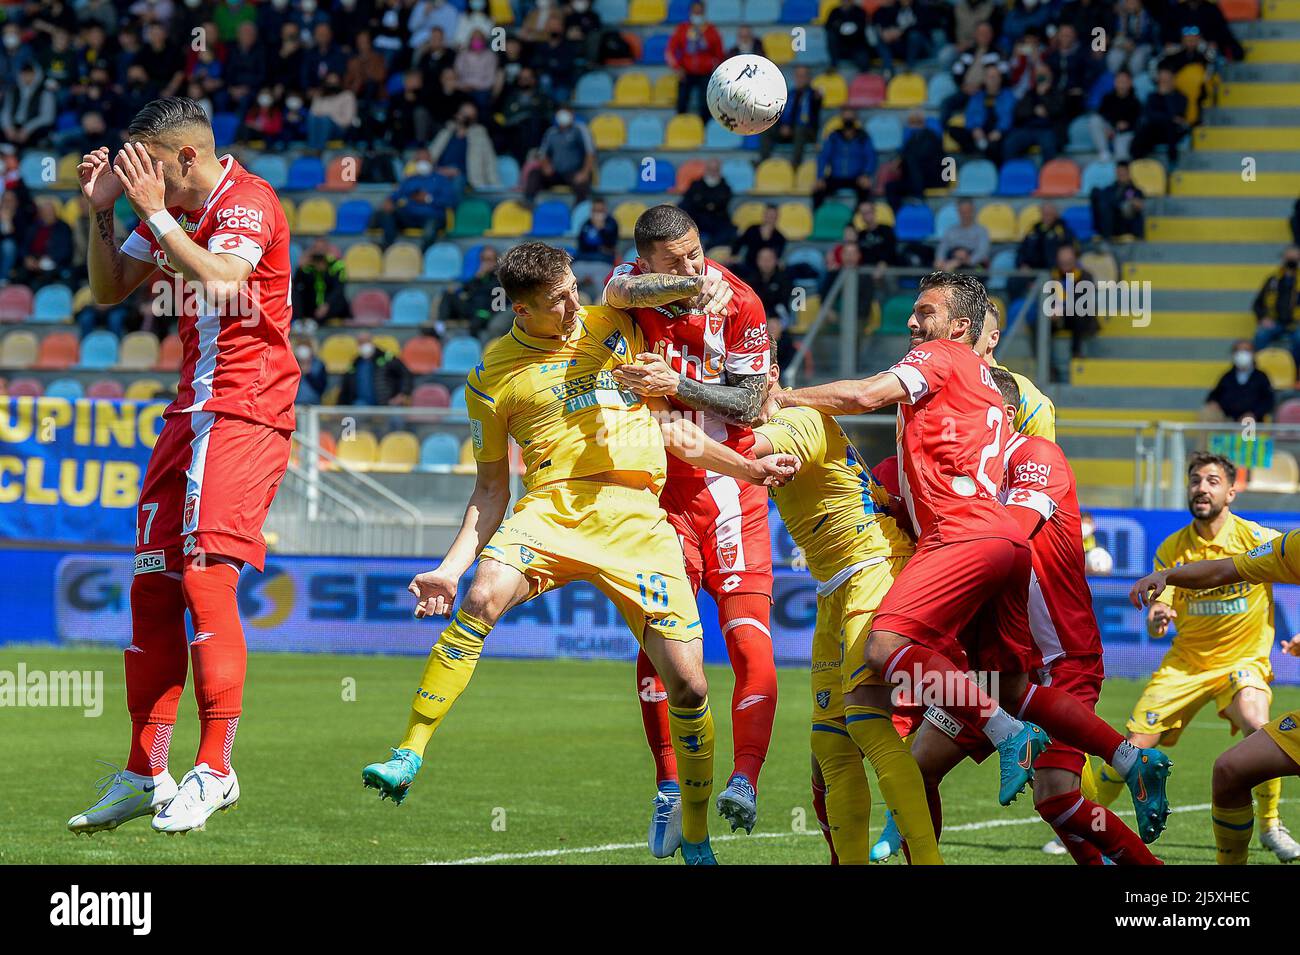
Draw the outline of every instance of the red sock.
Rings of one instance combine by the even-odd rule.
[[[1018,707],[1011,708],[1018,718],[1036,723],[1055,739],[1107,761],[1111,760],[1117,749],[1125,740],[1117,731],[1071,694],[1055,688],[1031,684]]]
[[[823,785],[819,785],[818,780],[814,777],[811,782],[814,811],[822,832],[830,851],[830,865],[839,866],[838,857],[835,850],[826,808],[826,791]]]
[[[1076,864],[1083,866],[1099,866],[1104,865],[1103,856],[1100,850],[1087,840],[1080,836],[1072,834],[1065,829],[1054,827],[1054,832]]]
[[[1150,851],[1137,835],[1107,809],[1083,798],[1079,790],[1046,798],[1036,805],[1037,812],[1059,833],[1076,836],[1090,843],[1117,865],[1158,865],[1163,864]],[[1074,855],[1070,842],[1062,839]]]
[[[136,774],[153,776],[166,771],[170,739],[179,701],[188,673],[185,626],[186,607],[180,578],[161,572],[135,575],[131,586],[132,644],[123,652],[128,709],[132,719],[132,731],[126,769]]]
[[[943,687],[943,708],[968,724],[982,729],[999,707],[998,703],[989,696],[958,667],[943,655],[918,643],[909,643],[895,651],[886,662],[884,677],[891,682],[908,686],[910,697],[919,698],[922,684]]]
[[[777,678],[769,624],[771,599],[767,594],[729,594],[718,599],[719,619],[735,678],[732,705],[734,772],[743,774],[757,790],[760,772],[770,744],[777,701]]]
[[[663,685],[647,655],[642,649],[638,654],[636,664],[636,678],[641,712],[645,733],[655,764],[657,785],[670,781],[677,782],[677,766],[669,724],[667,698]]]
[[[192,618],[195,636],[190,648],[200,723],[200,743],[194,764],[205,763],[219,773],[230,773],[230,757],[242,704],[247,661],[247,652],[238,612],[236,593],[239,568],[209,554],[204,564],[187,567],[183,576],[184,593]]]

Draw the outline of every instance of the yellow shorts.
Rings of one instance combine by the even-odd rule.
[[[814,720],[838,720],[844,717],[844,694],[860,685],[884,685],[884,680],[864,665],[865,643],[875,611],[905,562],[905,558],[890,558],[859,570],[830,593],[817,597],[817,614],[812,643],[811,675]]]
[[[639,641],[647,626],[669,639],[688,641],[703,638],[695,598],[685,571],[680,544],[653,491],[575,479],[543,486],[522,498],[485,547],[481,555],[517,569],[530,583],[529,599],[575,580],[590,581],[614,603]]]
[[[1161,746],[1173,745],[1186,725],[1205,704],[1213,700],[1221,718],[1237,692],[1248,687],[1259,689],[1271,700],[1272,670],[1267,658],[1239,662],[1227,667],[1210,670],[1197,669],[1170,651],[1153,675],[1135,706],[1127,724],[1129,733],[1161,734]]]
[[[1300,772],[1300,708],[1283,714],[1262,728],[1297,765],[1297,771]]]

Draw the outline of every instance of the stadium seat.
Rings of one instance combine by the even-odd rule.
[[[36,364],[40,346],[40,341],[34,332],[24,330],[16,330],[8,333],[0,344],[0,367],[7,369],[26,369]]]
[[[567,235],[569,228],[570,214],[568,206],[564,202],[556,200],[551,200],[538,203],[533,211],[532,229],[531,234],[538,237],[557,237]]]
[[[66,154],[57,160],[55,187],[61,189],[69,189],[76,188],[78,183],[77,166],[80,160],[80,155]]]
[[[19,165],[19,172],[21,180],[28,188],[34,192],[48,189],[50,185],[46,175],[47,161],[54,159],[42,151],[30,150],[22,153]]]
[[[32,321],[43,323],[55,323],[69,321],[72,316],[72,307],[73,293],[67,286],[60,284],[51,284],[43,287],[36,291],[33,300]]]
[[[580,76],[574,90],[574,100],[575,106],[588,109],[603,107],[610,103],[614,94],[614,84],[610,74],[603,72],[590,72]]]
[[[706,124],[705,137],[705,147],[710,150],[721,149],[742,149],[744,138],[713,121]]]
[[[486,243],[476,243],[465,249],[460,272],[461,281],[467,281],[476,275],[480,264],[482,251],[486,247]]]
[[[710,19],[715,23],[724,23],[728,24],[745,22],[745,16],[742,10],[742,0],[711,0],[708,9]],[[673,23],[686,22],[686,17],[675,19],[670,16],[669,21]],[[686,7],[689,11],[689,2]]]
[[[646,35],[642,39],[642,46],[637,56],[637,64],[649,66],[663,66],[665,62],[665,56],[670,34],[664,33]]]
[[[1271,465],[1267,468],[1251,468],[1248,475],[1247,490],[1252,491],[1294,494],[1300,487],[1300,465],[1294,455],[1285,450],[1274,449]]]
[[[656,108],[669,109],[675,112],[678,90],[678,78],[675,73],[665,72],[653,78],[651,92],[651,106]]]
[[[378,350],[392,355],[400,355],[402,346],[400,341],[395,335],[379,333],[373,335],[372,340]]]
[[[367,229],[373,212],[373,208],[370,202],[364,199],[353,199],[340,203],[336,210],[336,222],[333,232],[338,235],[363,235]]]
[[[427,435],[421,444],[420,455],[420,464],[423,469],[448,469],[460,463],[460,443],[455,436],[445,432],[439,432]]]
[[[777,156],[761,161],[754,171],[753,187],[749,191],[759,195],[774,195],[787,194],[794,191],[794,170],[789,160]]]
[[[627,127],[620,115],[612,113],[603,113],[593,117],[589,124],[589,128],[595,147],[599,150],[615,150],[621,148],[627,140]]]
[[[666,192],[674,186],[676,172],[674,164],[666,159],[654,157],[648,157],[641,162],[640,174],[637,179],[635,191],[649,193]]]
[[[288,180],[288,165],[283,156],[260,154],[253,157],[248,164],[249,171],[262,178],[278,192],[286,187]]]
[[[765,203],[756,201],[749,201],[741,203],[732,210],[732,220],[741,233],[752,225],[760,224],[764,215]]]
[[[442,359],[442,347],[438,339],[429,336],[422,335],[412,337],[405,342],[400,356],[403,362],[412,373],[418,375],[429,374],[439,369]]]
[[[664,138],[664,124],[662,119],[651,113],[643,113],[633,117],[627,126],[627,139],[626,144],[628,149],[652,150],[660,148],[663,144]]]
[[[155,379],[137,379],[128,384],[122,396],[127,400],[140,401],[152,400],[160,395],[164,390],[163,384]]]
[[[1052,197],[1059,198],[1076,196],[1080,192],[1081,174],[1079,167],[1074,161],[1067,158],[1057,158],[1045,163],[1039,172],[1038,187],[1035,194],[1042,197]]]
[[[419,277],[422,267],[422,254],[419,246],[408,242],[397,242],[385,249],[383,255],[382,278],[394,280],[411,280]]]
[[[1090,119],[1089,115],[1081,115],[1071,121],[1068,127],[1067,140],[1065,151],[1069,153],[1090,153],[1094,151],[1094,145],[1091,138]]]
[[[143,371],[153,369],[158,362],[160,350],[158,338],[150,331],[134,331],[124,336],[120,345],[117,365],[121,369]]]
[[[466,408],[465,387],[457,387],[452,390],[450,410],[464,412]]]
[[[792,270],[801,266],[806,267],[815,273],[819,278],[825,274],[826,267],[824,257],[821,251],[815,248],[804,246],[790,251],[786,258],[787,268]],[[816,219],[812,238],[816,238]],[[840,233],[836,235],[837,242]]]
[[[701,159],[691,159],[678,164],[676,180],[672,192],[679,194],[684,193],[691,184],[703,176],[705,168],[705,161]],[[730,184],[732,180],[728,177],[726,162],[732,162],[736,160],[727,160],[723,166],[723,177]],[[752,167],[742,161],[746,168],[750,169],[752,176]],[[733,185],[733,193],[742,191]]]
[[[1016,249],[1003,249],[998,251],[992,256],[990,264],[990,276],[987,287],[991,290],[1001,291],[1007,288],[1009,274],[1016,269]]]
[[[1279,424],[1300,424],[1300,398],[1292,398],[1281,403],[1277,408],[1275,414],[1275,421]]]
[[[915,302],[915,297],[910,294],[897,294],[889,298],[885,303],[882,309],[881,327],[878,332],[883,335],[904,335],[909,334],[907,324],[911,316]]]
[[[183,360],[183,345],[179,336],[174,333],[168,335],[161,341],[156,359],[152,370],[161,371],[179,371]]]
[[[79,380],[72,378],[59,378],[51,381],[46,385],[44,393],[46,397],[51,397],[74,401],[85,397],[85,391]]]
[[[9,381],[5,393],[11,397],[40,397],[43,393],[44,387],[40,380],[32,377],[18,377]]]
[[[1166,194],[1167,182],[1166,170],[1159,161],[1151,158],[1145,158],[1131,162],[1130,169],[1132,180],[1147,197],[1162,196]]]
[[[1092,219],[1092,212],[1089,205],[1078,205],[1066,208],[1062,213],[1062,219],[1073,232],[1076,238],[1081,242],[1089,242],[1096,233]]]
[[[622,20],[629,25],[653,25],[663,23],[667,17],[667,0],[630,0],[626,13]]]
[[[1079,194],[1083,196],[1090,196],[1093,189],[1107,187],[1114,183],[1116,178],[1115,166],[1114,162],[1099,160],[1095,160],[1087,165],[1083,171]]]
[[[690,114],[680,114],[671,118],[664,130],[663,143],[665,148],[677,150],[699,150],[704,144],[704,124],[698,115]]]
[[[813,225],[810,239],[817,241],[839,242],[842,238],[844,229],[852,220],[854,213],[853,209],[842,203],[834,201],[826,201],[813,214]]]
[[[425,279],[444,281],[451,281],[461,277],[462,258],[460,248],[452,242],[437,242],[427,248],[424,253],[422,274]]]
[[[529,208],[514,200],[504,200],[493,209],[491,226],[484,234],[488,236],[501,237],[519,237],[529,234],[533,228],[533,216]]]
[[[488,16],[494,23],[501,24],[513,24],[515,21],[515,14],[510,0],[490,0],[488,7]]]
[[[1296,364],[1289,350],[1282,348],[1270,347],[1259,350],[1255,356],[1256,366],[1267,375],[1274,389],[1288,391],[1294,387],[1296,380]]]
[[[777,228],[790,240],[801,241],[807,238],[812,232],[813,222],[810,205],[805,201],[788,201],[781,204],[778,210]]]
[[[447,387],[438,382],[421,384],[415,388],[411,395],[411,406],[427,408],[447,408],[450,403],[450,393]]]
[[[419,440],[410,431],[394,431],[384,436],[379,443],[376,458],[376,469],[400,473],[413,471],[419,463],[421,450]]]
[[[72,196],[62,206],[59,212],[59,218],[71,227],[75,229],[79,228],[83,209],[83,199],[79,196]]]
[[[419,326],[429,321],[431,312],[431,302],[427,293],[419,288],[402,288],[392,297],[390,322],[396,326]]]
[[[118,348],[118,339],[111,332],[104,330],[94,330],[81,341],[79,358],[77,367],[87,370],[110,370],[117,362]]]
[[[306,235],[324,235],[333,232],[336,226],[336,211],[333,203],[323,198],[312,198],[301,203],[297,210],[296,232]]]
[[[348,371],[357,355],[357,340],[350,334],[336,333],[328,336],[324,339],[318,351],[318,356],[325,365],[328,372],[332,374],[342,374]]]
[[[879,152],[894,152],[901,148],[903,141],[903,127],[897,118],[888,114],[875,114],[868,119],[866,126],[867,133],[875,149]]]
[[[1000,169],[996,194],[1002,196],[1027,196],[1033,194],[1037,187],[1038,171],[1034,163],[1027,159],[1014,159],[1006,162]]]
[[[502,189],[511,191],[519,189],[521,175],[521,171],[519,163],[513,156],[505,155],[498,155],[496,161],[498,178]]]
[[[1225,19],[1230,22],[1253,21],[1259,19],[1259,0],[1219,0],[1218,5]]]
[[[33,310],[33,292],[27,285],[16,284],[0,288],[0,322],[20,322],[28,320]]]
[[[1113,255],[1105,251],[1089,251],[1083,253],[1079,259],[1080,266],[1092,274],[1093,278],[1098,281],[1116,281],[1120,278],[1118,263]]]
[[[897,239],[901,241],[924,241],[930,239],[934,234],[934,218],[928,206],[916,204],[908,204],[901,207],[896,214],[895,231]]]
[[[300,190],[304,191],[317,189],[325,180],[325,174],[323,165],[320,159],[314,156],[300,156],[292,161],[289,166],[285,188],[289,190]]]
[[[812,86],[822,94],[824,109],[838,109],[848,100],[850,88],[840,73],[824,73],[815,77],[812,82]]]
[[[885,102],[887,90],[884,78],[877,74],[869,73],[858,73],[849,85],[846,105],[858,109],[868,109],[877,107]]]
[[[885,105],[890,108],[908,108],[925,105],[926,97],[926,85],[925,78],[918,74],[903,73],[895,76],[889,81],[886,90]]]
[[[942,237],[949,228],[959,224],[960,218],[956,202],[947,202],[939,208],[934,217],[934,235]]]
[[[468,373],[481,360],[481,344],[477,338],[462,336],[449,339],[443,350],[441,371],[451,373]]]
[[[722,160],[721,174],[731,188],[734,195],[744,195],[754,191],[756,179],[756,170],[754,164],[749,159],[733,157]],[[783,190],[787,192],[792,190]]]
[[[991,241],[996,243],[1016,241],[1018,239],[1016,214],[1013,208],[1005,203],[995,202],[987,205],[979,211],[977,219],[989,232]]]
[[[370,470],[376,462],[378,454],[378,442],[374,434],[365,430],[358,430],[346,438],[338,441],[334,454],[345,469]]]
[[[784,0],[781,6],[779,19],[779,23],[799,25],[814,22],[819,12],[819,5],[818,0]]]
[[[787,30],[765,32],[761,38],[762,49],[765,55],[777,65],[782,66],[789,64],[795,59],[796,52],[794,48],[792,34]],[[749,0],[749,4],[774,2],[772,0]],[[758,24],[773,22],[773,18],[753,21]]]
[[[927,87],[926,107],[932,109],[938,109],[947,98],[958,92],[958,87],[951,74],[945,71],[941,71],[930,77]]]
[[[601,192],[610,193],[622,193],[635,191],[637,184],[637,168],[630,159],[615,157],[602,161],[599,172],[599,184]]]
[[[785,21],[780,20],[781,12],[781,0],[744,0],[744,22],[756,25],[774,24]]]
[[[958,167],[956,182],[951,194],[960,197],[971,197],[986,196],[994,193],[997,187],[997,167],[991,162],[985,159],[973,159]]]
[[[125,398],[126,394],[123,386],[117,379],[110,378],[93,381],[85,390],[85,397],[91,399],[103,399],[116,400]]]
[[[286,222],[291,232],[297,231],[297,206],[293,199],[280,194],[279,199]]]
[[[211,123],[215,145],[219,147],[231,145],[236,142],[236,136],[241,120],[237,114],[229,113],[216,113],[212,116]]]
[[[1017,229],[1018,237],[1022,238],[1037,224],[1041,221],[1041,206],[1035,202],[1021,208],[1017,220]]]
[[[355,293],[351,299],[352,319],[357,325],[372,326],[385,324],[391,316],[391,301],[387,292],[381,289],[366,289]]]
[[[337,156],[330,161],[325,171],[325,179],[319,188],[323,191],[338,192],[345,192],[355,190],[360,176],[360,157],[348,155],[346,156]]]
[[[483,236],[492,225],[493,213],[491,205],[481,198],[466,198],[459,203],[454,214],[454,222],[448,233],[449,237],[457,238]]]

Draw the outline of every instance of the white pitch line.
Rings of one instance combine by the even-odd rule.
[[[562,848],[512,853],[502,853],[442,861],[435,860],[423,863],[427,865],[470,865],[538,859],[545,859],[644,848],[645,842],[613,843],[596,846]],[[1030,825],[1036,823],[1046,825],[1040,817],[1035,815],[1026,817],[996,818],[976,822],[944,826],[944,833],[977,831],[1012,826]],[[818,829],[801,832],[764,832],[746,836],[727,834],[710,838],[712,843],[745,839],[768,839],[822,835]],[[1208,811],[1212,805],[1208,803],[1174,807],[1171,811],[1177,813]],[[1115,811],[1117,816],[1135,816],[1132,810]],[[1283,799],[1279,802],[1293,802],[1294,800]]]

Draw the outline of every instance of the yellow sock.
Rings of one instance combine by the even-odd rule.
[[[1113,803],[1123,790],[1126,784],[1123,778],[1114,768],[1097,758],[1089,758],[1085,764],[1081,789],[1083,796],[1096,804],[1105,807]]]
[[[1232,808],[1213,806],[1211,811],[1214,836],[1217,849],[1217,862],[1221,865],[1244,865],[1247,861],[1249,845],[1253,834],[1254,811],[1251,804],[1247,803],[1244,807]]]
[[[844,727],[835,721],[813,722],[811,734],[811,747],[820,767],[825,787],[826,814],[836,854],[841,865],[865,865],[869,863],[870,847],[869,827],[871,803],[871,794],[863,764],[863,754]]]
[[[1255,816],[1262,831],[1272,828],[1279,824],[1279,804],[1281,796],[1282,782],[1281,778],[1274,778],[1259,785],[1253,791],[1255,803]]]
[[[708,811],[713,782],[714,742],[714,723],[707,699],[699,707],[687,708],[668,707],[669,721],[677,762],[682,804],[682,836],[685,841],[698,844],[708,839]]]
[[[445,716],[468,685],[480,656],[485,639],[491,628],[473,616],[461,611],[456,614],[431,651],[413,702],[406,735],[399,748],[410,749],[422,757],[427,744]]]
[[[925,793],[924,783],[918,766],[895,729],[887,711],[880,708],[850,705],[845,708],[847,728],[853,740],[871,764],[879,782],[882,797],[892,812],[901,835],[908,845],[912,865],[937,865],[942,863]]]

